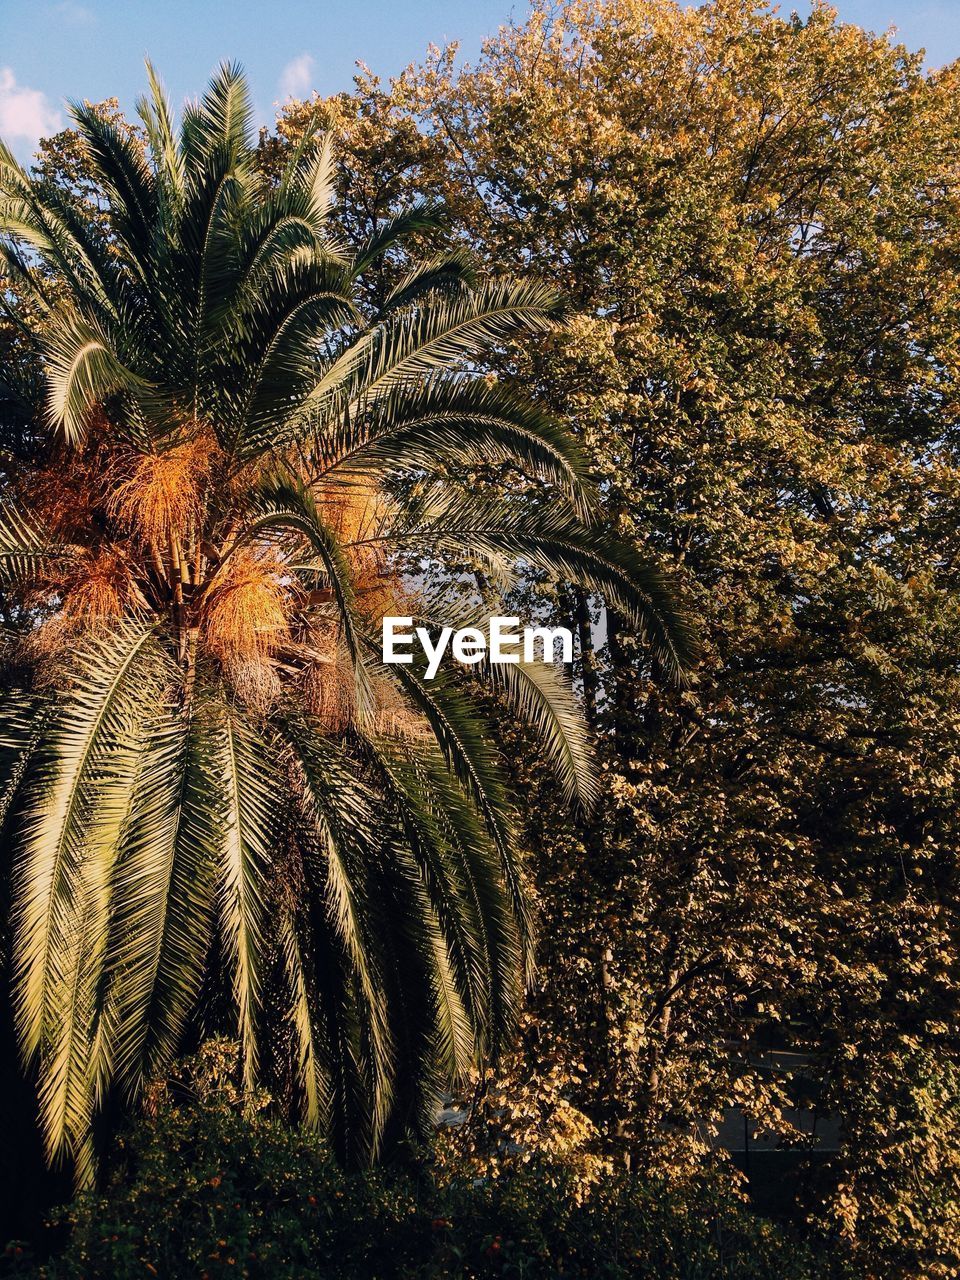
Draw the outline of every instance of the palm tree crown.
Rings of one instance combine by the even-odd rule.
[[[87,105],[72,112],[105,202],[106,234],[82,218],[66,194],[30,180],[5,149],[0,154],[0,229],[6,274],[31,304],[43,397],[30,420],[47,434],[42,456],[13,487],[0,532],[0,569],[27,622],[11,637],[2,720],[2,817],[12,850],[12,992],[23,1059],[35,1072],[49,1157],[70,1157],[90,1177],[93,1124],[111,1096],[130,1096],[197,1031],[227,1019],[238,1025],[245,1084],[278,1083],[291,1105],[355,1158],[374,1154],[391,1118],[405,1124],[428,1113],[438,1082],[495,1053],[512,1027],[529,937],[508,798],[482,719],[461,679],[425,680],[418,666],[382,667],[376,638],[381,614],[399,612],[436,622],[424,576],[397,571],[408,555],[508,572],[519,562],[587,586],[640,628],[664,667],[678,673],[689,658],[689,635],[656,573],[591,527],[578,454],[564,428],[469,363],[489,344],[550,327],[556,304],[540,285],[510,280],[479,283],[458,251],[416,265],[374,316],[357,302],[357,279],[393,245],[437,220],[436,209],[418,205],[349,250],[333,226],[331,139],[316,122],[272,186],[256,170],[246,86],[238,69],[224,66],[176,130],[157,80],[139,107],[146,147]],[[474,668],[536,729],[568,795],[589,801],[591,776],[572,698],[547,667]],[[537,503],[465,493],[443,481],[450,465],[508,459],[537,484]],[[10,377],[6,408],[31,399]]]

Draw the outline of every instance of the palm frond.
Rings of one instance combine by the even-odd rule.
[[[66,440],[73,445],[82,441],[86,433],[90,411],[116,393],[125,390],[136,394],[148,390],[145,381],[122,363],[107,335],[91,321],[67,315],[47,334],[48,384],[47,418],[51,426],[62,431]]]
[[[478,282],[476,267],[470,254],[465,249],[453,249],[415,264],[388,294],[385,305],[389,308],[397,308],[413,304],[426,295],[437,291],[450,293],[462,288],[474,288]]]
[[[219,902],[221,926],[227,949],[242,1046],[245,1087],[252,1091],[257,1084],[264,954],[269,921],[267,895],[275,838],[279,781],[269,745],[239,711],[224,704],[213,732],[217,791],[223,805],[219,866]]]
[[[178,206],[182,203],[186,181],[183,160],[175,134],[174,124],[167,97],[161,80],[152,62],[148,58],[145,63],[150,91],[149,98],[145,95],[138,98],[136,105],[137,112],[144,126],[155,169],[161,180],[158,184],[158,193],[169,205]]]
[[[351,416],[327,425],[316,441],[317,462],[324,473],[384,473],[393,469],[422,470],[433,474],[445,461],[478,464],[508,462],[561,488],[585,512],[589,503],[583,458],[570,432],[552,416],[503,385],[464,375],[459,377],[435,376],[415,384],[403,383],[374,398],[370,406],[360,400]]]
[[[446,961],[455,976],[457,999],[470,1020],[469,1029],[474,1049],[486,1057],[494,1056],[510,1034],[516,1013],[527,937],[520,927],[525,917],[517,914],[497,843],[478,816],[477,806],[440,756],[424,751],[403,750],[382,741],[368,740],[367,746],[396,808],[405,844],[416,862],[441,928]],[[443,1035],[457,1037],[447,1047],[457,1061],[468,1046],[455,1027],[448,1027]]]
[[[248,86],[242,67],[237,62],[224,62],[219,67],[193,115],[185,113],[184,120],[187,135],[184,141],[188,160],[205,159],[216,148],[221,148],[235,161],[249,154],[253,113]]]
[[[110,999],[115,1009],[116,1074],[130,1093],[135,1093],[146,1079],[169,1066],[196,1009],[214,934],[218,864],[225,841],[222,807],[210,802],[218,784],[216,746],[209,709],[202,704],[181,710],[173,705],[164,706],[153,716],[136,794],[115,874],[115,908],[110,929]]]
[[[514,663],[483,663],[482,670],[492,685],[502,694],[510,708],[535,731],[537,745],[554,771],[567,801],[577,800],[588,812],[596,800],[597,784],[590,745],[581,710],[569,684],[550,663],[520,661]]]
[[[362,398],[369,406],[375,397],[406,381],[428,376],[461,364],[485,349],[520,332],[545,333],[551,328],[558,307],[554,293],[540,284],[505,280],[488,284],[450,300],[443,299],[392,315],[363,335],[336,360],[317,383],[290,425],[301,432],[312,424],[315,432],[324,421],[335,419]]]
[[[448,767],[476,805],[498,852],[502,873],[507,884],[525,948],[525,959],[528,969],[532,969],[532,937],[526,896],[516,858],[516,845],[513,828],[514,816],[502,771],[495,757],[483,721],[468,698],[441,672],[431,681],[426,681],[423,663],[389,665],[384,668],[416,709],[426,720]],[[373,652],[377,648],[369,638],[365,641]]]
[[[129,249],[129,262],[143,261],[149,254],[157,204],[154,176],[137,142],[121,127],[105,117],[97,107],[87,103],[71,103],[70,110],[93,164],[98,181],[109,199],[109,217],[114,232]]]
[[[376,822],[365,793],[342,750],[325,740],[317,726],[301,715],[286,716],[277,726],[293,761],[298,779],[306,845],[308,879],[323,901],[325,918],[347,958],[355,985],[366,1047],[357,1046],[370,1085],[369,1110],[364,1127],[370,1153],[378,1148],[389,1109],[392,1084],[392,1046],[384,994],[371,853]],[[312,876],[309,854],[311,848],[320,861]]]
[[[414,233],[440,230],[447,224],[447,216],[444,208],[439,202],[424,200],[411,205],[387,220],[359,246],[353,261],[353,271],[356,276],[363,274],[384,254],[397,245],[408,239]]]
[[[75,295],[85,296],[96,314],[102,317],[116,315],[116,293],[121,283],[117,272],[68,198],[55,189],[45,193],[42,199],[29,184],[17,184],[0,201],[0,233],[24,245],[69,282]],[[8,269],[27,289],[44,311],[47,304],[47,290],[26,262],[12,255],[7,245],[5,255]]]
[[[296,922],[290,913],[284,911],[279,920],[279,942],[290,993],[288,1018],[294,1037],[296,1052],[296,1071],[305,1101],[303,1118],[310,1129],[330,1129],[332,1125],[332,1095],[325,1065],[329,1050],[321,1042],[321,1033],[311,994],[309,975],[311,959],[297,934]]]
[[[321,138],[312,155],[308,157],[305,163],[298,161],[295,169],[298,185],[307,195],[314,226],[319,231],[323,230],[332,206],[335,189],[335,175],[333,135],[328,131]]]
[[[407,525],[399,522],[381,536],[388,546],[434,547],[448,556],[470,562],[486,560],[492,565],[525,563],[554,577],[579,584],[601,597],[636,628],[651,649],[654,659],[668,676],[683,685],[699,651],[694,624],[677,603],[676,591],[661,570],[638,550],[618,540],[600,527],[584,525],[568,510],[554,505],[538,510],[467,494],[451,493],[434,502],[415,504]]]
[[[63,544],[55,543],[39,529],[29,517],[23,514],[10,504],[0,514],[0,582],[23,585],[41,574],[47,573],[54,564],[70,558],[72,549]]]
[[[35,752],[45,734],[53,709],[51,701],[22,688],[4,689],[0,695],[0,831],[4,830],[4,824],[26,778]]]
[[[113,869],[138,778],[139,746],[156,691],[158,652],[152,628],[127,624],[102,640],[88,642],[75,660],[72,688],[41,742],[26,797],[22,844],[16,860],[13,962],[15,1012],[24,1056],[38,1059],[41,1108],[46,1144],[52,1159],[73,1148],[90,1123],[98,1067],[92,1053],[99,1008]]]

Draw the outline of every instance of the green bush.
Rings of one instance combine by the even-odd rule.
[[[3,1263],[7,1273],[54,1280],[123,1280],[153,1276],[180,1280],[235,1277],[346,1280],[444,1277],[603,1278],[642,1277],[687,1280],[715,1277],[802,1280],[847,1274],[836,1261],[753,1216],[717,1177],[708,1176],[680,1190],[649,1180],[607,1176],[582,1198],[551,1169],[525,1164],[493,1181],[435,1177],[428,1166],[347,1174],[334,1163],[320,1138],[292,1130],[263,1110],[243,1111],[224,1074],[212,1087],[195,1088],[178,1101],[168,1090],[158,1095],[152,1112],[124,1139],[104,1194],[85,1196],[53,1217],[50,1257],[41,1264],[10,1248]]]

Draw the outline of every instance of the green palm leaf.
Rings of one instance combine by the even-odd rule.
[[[591,748],[580,709],[570,686],[552,664],[520,661],[516,663],[484,663],[484,671],[493,686],[501,693],[512,710],[535,731],[537,744],[555,773],[568,801],[576,799],[587,812],[595,803],[597,786]]]
[[[361,1127],[368,1151],[377,1150],[390,1105],[392,1084],[392,1044],[389,1030],[371,880],[371,839],[376,823],[367,799],[342,752],[325,742],[310,723],[297,715],[282,720],[279,731],[295,764],[301,798],[300,825],[306,849],[314,851],[317,860],[306,859],[307,879],[323,904],[323,914],[347,960],[355,998],[362,1005],[367,1044],[354,1051],[365,1060],[361,1067],[370,1082],[368,1105]]]
[[[214,935],[218,865],[225,839],[222,814],[209,802],[217,786],[218,746],[211,707],[202,705],[182,714],[173,705],[154,716],[142,762],[139,781],[115,876],[116,906],[111,924],[110,957],[110,998],[115,1008],[116,1069],[118,1078],[134,1093],[149,1076],[168,1067],[195,1012]]]
[[[52,564],[69,558],[72,549],[52,542],[34,524],[29,517],[8,506],[0,515],[0,581],[12,584],[27,582]]]
[[[217,786],[216,794],[223,807],[219,854],[219,906],[221,925],[227,949],[242,1046],[244,1078],[248,1088],[254,1088],[258,1073],[263,955],[268,923],[267,891],[276,829],[276,796],[279,784],[268,744],[239,712],[224,705],[213,730],[213,765]]]
[[[75,1148],[89,1124],[101,1067],[94,1052],[114,864],[138,779],[139,746],[158,676],[156,647],[152,628],[130,626],[85,647],[77,659],[72,691],[45,737],[26,800],[22,842],[15,869],[16,901],[13,955],[15,1008],[24,1055],[41,1060],[40,1099],[48,1151],[52,1158]]]

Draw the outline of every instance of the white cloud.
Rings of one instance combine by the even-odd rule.
[[[63,0],[53,8],[55,16],[69,26],[90,26],[96,22],[96,17],[92,10],[75,0]]]
[[[286,64],[281,74],[279,84],[280,95],[283,99],[301,97],[305,96],[311,88],[311,83],[314,64],[314,57],[305,51]]]
[[[0,137],[10,143],[26,143],[32,148],[42,136],[48,136],[59,131],[62,127],[61,115],[50,104],[42,91],[18,84],[11,67],[0,67]]]

